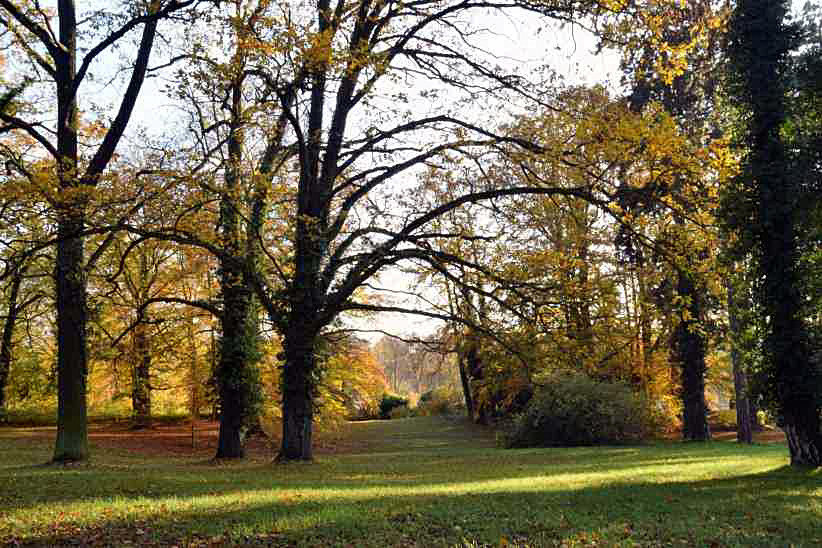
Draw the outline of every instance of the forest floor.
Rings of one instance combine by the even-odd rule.
[[[118,424],[94,425],[91,434],[92,462],[83,466],[45,466],[52,449],[54,429],[0,427],[0,545],[167,546],[271,545],[282,546],[822,546],[822,472],[788,468],[787,449],[775,433],[764,434],[778,441],[744,446],[723,440],[698,445],[664,441],[640,446],[506,450],[497,447],[493,433],[459,420],[430,417],[349,424],[335,435],[323,435],[313,464],[272,465],[273,447],[265,440],[251,440],[248,459],[230,463],[210,461],[217,435],[213,423],[199,423],[192,450],[189,424],[161,425],[147,431],[131,431]]]

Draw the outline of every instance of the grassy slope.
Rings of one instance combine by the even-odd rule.
[[[109,545],[136,544],[229,544],[409,546],[500,544],[559,545],[822,545],[822,472],[789,470],[784,445],[740,447],[732,443],[666,444],[637,447],[519,450],[498,450],[487,433],[435,417],[382,422],[358,423],[350,426],[360,452],[321,458],[317,463],[279,466],[255,461],[220,466],[185,458],[148,458],[123,451],[98,452],[90,467],[60,468],[40,466],[50,456],[51,444],[18,430],[0,430],[0,544],[16,541],[47,545],[81,542]]]

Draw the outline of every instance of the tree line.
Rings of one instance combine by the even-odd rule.
[[[787,2],[633,1],[322,0],[311,6],[262,0],[125,2],[81,12],[72,0],[53,2],[0,0],[2,220],[6,313],[0,357],[0,395],[25,325],[28,337],[52,334],[58,423],[54,461],[88,459],[87,403],[89,356],[111,355],[128,339],[133,408],[150,410],[150,387],[163,360],[174,362],[188,343],[188,386],[210,379],[221,422],[217,458],[242,457],[243,439],[265,400],[266,372],[274,369],[283,425],[279,460],[311,460],[314,424],[335,373],[359,371],[334,382],[379,385],[375,369],[343,358],[351,318],[396,311],[443,321],[437,344],[454,358],[469,412],[479,420],[520,409],[533,393],[539,369],[580,369],[594,377],[627,382],[656,402],[677,396],[686,440],[708,439],[704,383],[718,340],[732,340],[728,354],[739,377],[739,410],[750,415],[749,395],[775,413],[788,434],[792,463],[820,465],[819,292],[819,33],[811,5],[804,25],[789,19]],[[482,12],[511,13],[547,24],[581,27],[622,58],[620,91],[562,83],[547,70],[523,72],[485,48]],[[176,115],[131,139],[127,130],[147,78],[160,79]],[[399,267],[428,289],[407,304],[379,285],[380,274]]]

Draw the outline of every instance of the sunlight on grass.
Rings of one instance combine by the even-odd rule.
[[[94,539],[105,543],[125,538],[144,543],[219,537],[233,543],[324,545],[447,545],[506,542],[533,545],[639,544],[808,545],[822,543],[822,478],[817,473],[788,470],[784,446],[740,446],[731,443],[665,444],[633,447],[523,450],[501,450],[450,429],[438,429],[436,420],[422,419],[401,424],[365,425],[353,434],[373,443],[377,453],[328,456],[315,464],[279,466],[250,462],[216,466],[171,459],[98,455],[93,467],[69,469],[15,465],[0,455],[0,502],[9,510],[0,516],[0,542],[15,540],[45,544]],[[403,452],[387,451],[395,442],[384,438],[395,427],[405,440],[416,435],[420,442]],[[11,451],[31,463],[44,460],[41,448],[20,444]],[[437,445],[445,431],[454,443]]]

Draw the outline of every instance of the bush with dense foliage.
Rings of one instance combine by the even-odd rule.
[[[561,373],[544,377],[537,382],[537,388],[533,397],[523,412],[515,417],[505,440],[506,447],[571,446],[579,446],[636,442],[646,437],[652,432],[655,422],[647,403],[625,384],[597,381],[582,373]]]
[[[389,414],[389,419],[400,419],[409,418],[415,416],[415,412],[406,405],[405,405],[392,408]]]
[[[447,386],[432,390],[421,395],[417,409],[418,415],[423,416],[445,415],[458,413],[464,411],[464,403],[460,394],[452,388]]]
[[[397,395],[385,392],[379,404],[380,418],[387,419],[391,418],[391,412],[394,408],[401,407],[407,407],[409,402],[408,399]]]

